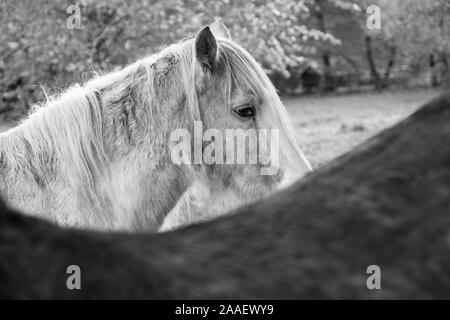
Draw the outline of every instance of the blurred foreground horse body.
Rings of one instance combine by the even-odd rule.
[[[242,208],[234,215],[164,234],[134,235],[67,230],[4,209],[0,214],[0,298],[300,298],[450,298],[450,213],[450,94],[432,102],[395,127],[382,133],[357,149],[291,187],[260,202]],[[81,269],[81,290],[67,290],[67,266],[77,264]],[[381,270],[381,290],[369,290],[366,284],[368,278],[367,267],[377,264]]]
[[[93,79],[81,87],[77,86],[33,112],[22,124],[0,136],[0,190],[9,204],[30,214],[46,218],[63,225],[100,229],[143,230],[157,230],[166,215],[194,181],[203,183],[212,194],[225,196],[227,205],[242,203],[260,198],[278,187],[284,178],[296,178],[310,171],[309,165],[293,138],[293,130],[274,88],[262,69],[246,51],[228,38],[228,32],[222,22],[218,21],[210,27],[203,28],[196,37],[171,46],[159,53],[137,62],[122,70]],[[203,129],[214,128],[223,131],[227,128],[241,129],[268,128],[280,128],[280,171],[272,176],[260,176],[261,164],[224,166],[216,165],[176,165],[171,160],[169,136],[173,130],[183,128],[192,133],[195,121],[202,121]],[[238,106],[257,111],[251,119],[245,119],[235,112]]]

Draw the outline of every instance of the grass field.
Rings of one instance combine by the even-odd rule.
[[[283,99],[297,132],[297,139],[314,169],[342,154],[384,129],[391,126],[411,114],[420,106],[439,94],[436,90],[419,89],[392,92],[374,93],[360,93],[344,95],[300,97]]]

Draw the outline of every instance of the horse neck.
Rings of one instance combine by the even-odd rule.
[[[114,91],[105,90],[102,95],[105,147],[111,160],[106,171],[107,173],[101,183],[104,189],[109,189],[112,195],[114,215],[126,225],[133,229],[157,231],[165,217],[174,206],[190,184],[190,176],[185,170],[174,165],[170,157],[168,138],[173,127],[178,125],[166,106],[175,103],[174,95],[167,97],[150,97],[138,88],[124,88],[120,91],[116,86]]]
[[[19,127],[0,136],[1,152],[0,190],[7,198],[10,204],[32,214],[48,218],[45,214],[48,208],[59,214],[53,218],[60,224],[71,224],[66,221],[65,211],[78,226],[86,228],[128,230],[157,231],[166,215],[173,207],[187,186],[183,176],[165,160],[156,156],[158,150],[148,145],[123,154],[109,154],[113,157],[105,162],[103,168],[92,177],[92,185],[87,183],[75,172],[71,172],[71,163],[67,163],[65,159],[54,159],[55,150],[43,149],[42,154],[30,156],[30,145],[37,142],[24,140],[23,129]],[[51,159],[46,171],[40,169],[36,159]],[[57,203],[70,203],[71,208],[60,207]],[[47,208],[43,208],[41,203],[46,203]],[[51,198],[55,201],[45,201]],[[66,198],[67,193],[70,197]]]

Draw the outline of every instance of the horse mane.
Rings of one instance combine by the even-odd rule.
[[[60,161],[70,165],[70,169],[75,171],[77,176],[88,186],[93,184],[94,172],[101,170],[105,154],[101,138],[102,134],[101,109],[98,91],[76,85],[71,88],[59,97],[51,97],[45,104],[33,106],[31,112],[27,118],[15,128],[11,129],[2,135],[2,154],[7,156],[7,163],[9,168],[18,172],[28,173],[45,181],[49,175],[50,170],[55,170]]]

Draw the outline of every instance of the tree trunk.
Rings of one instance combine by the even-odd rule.
[[[450,240],[450,161],[450,94],[432,102],[393,128],[383,132],[360,147],[287,189],[265,200],[236,210],[234,215],[206,223],[159,235],[107,233],[63,229],[46,222],[1,208],[0,219],[0,298],[146,298],[219,299],[230,298],[261,299],[304,298],[415,299],[446,298],[450,297]],[[82,290],[68,290],[65,285],[68,265],[80,265]],[[373,265],[380,267],[381,290],[368,290],[371,283],[367,269]]]
[[[430,54],[429,57],[429,64],[431,76],[431,87],[438,87],[439,83],[436,67],[436,59],[434,54]]]
[[[390,48],[389,53],[390,53],[387,65],[384,76],[383,87],[383,88],[387,88],[389,85],[390,78],[391,72],[394,66],[397,49],[395,45],[391,45]]]
[[[333,77],[331,73],[331,62],[330,53],[327,48],[322,48],[322,60],[324,67],[324,72],[322,76],[322,89],[325,91],[333,91],[336,89],[333,81]],[[324,14],[323,4],[322,0],[317,0],[316,2],[315,13],[317,21],[318,28],[321,32],[326,33],[327,31]]]
[[[442,62],[444,66],[444,77],[443,75],[445,86],[448,88],[450,88],[450,68],[447,54],[443,53],[442,56]]]
[[[381,91],[382,89],[382,83],[380,75],[378,71],[377,70],[373,55],[372,42],[372,38],[370,35],[366,35],[365,39],[366,49],[366,55],[371,74],[372,80],[377,91]]]

